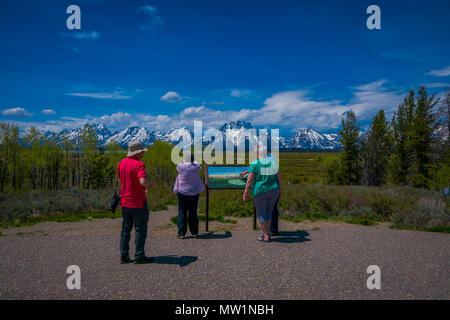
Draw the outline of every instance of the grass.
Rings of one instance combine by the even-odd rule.
[[[62,214],[62,213],[45,216],[39,216],[12,220],[6,223],[0,225],[1,228],[19,227],[30,226],[34,225],[38,223],[50,221],[51,222],[77,222],[87,220],[107,218],[115,219],[116,218],[121,218],[122,216],[119,212],[113,213],[109,211],[100,211],[98,212],[93,212],[77,214]]]
[[[334,152],[280,152],[280,168],[283,180],[286,184],[327,184],[327,169],[332,162],[340,157],[340,153]]]
[[[358,224],[366,226],[373,226],[377,224],[379,222],[366,218],[359,218],[337,217],[328,217],[314,218],[310,218],[303,216],[299,216],[301,217],[282,217],[283,220],[294,222],[298,222],[309,221],[313,222],[318,221],[341,222],[343,222],[353,224]],[[319,230],[319,228],[314,228],[311,230]]]
[[[42,231],[37,231],[33,232],[20,232],[16,233],[16,236],[22,237],[31,236],[35,235],[48,236],[48,234]]]
[[[446,233],[450,233],[450,226],[439,226],[423,228],[414,228],[403,226],[400,227],[390,226],[391,229],[406,230],[420,231],[431,232]]]
[[[449,233],[450,233],[450,226],[438,226],[434,227],[430,227],[425,230],[425,231],[432,232]]]

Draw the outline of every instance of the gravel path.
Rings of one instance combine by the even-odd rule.
[[[42,223],[31,227],[6,229],[1,232],[6,235],[0,238],[0,299],[450,299],[450,236],[446,234],[393,230],[388,229],[385,225],[374,227],[322,222],[297,224],[282,222],[281,227],[284,231],[270,243],[257,242],[256,238],[261,232],[251,230],[251,219],[240,219],[236,225],[213,223],[209,227],[217,232],[202,235],[199,239],[189,238],[182,240],[175,238],[176,228],[170,224],[170,218],[176,214],[172,207],[169,211],[153,212],[150,219],[150,231],[146,246],[147,255],[157,258],[155,263],[142,265],[119,265],[118,248],[121,219],[105,219],[72,223]],[[66,286],[66,268],[71,265],[78,265],[81,269],[81,290],[68,290]],[[367,267],[374,264],[381,267],[381,290],[370,290],[366,288]]]

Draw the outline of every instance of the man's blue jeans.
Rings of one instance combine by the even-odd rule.
[[[189,196],[178,193],[178,218],[177,222],[178,228],[178,236],[185,236],[187,229],[187,225],[189,225],[190,232],[194,235],[198,235],[198,227],[199,223],[197,213],[199,195]]]
[[[129,256],[129,243],[131,230],[132,230],[134,224],[135,232],[135,245],[136,249],[135,254],[135,259],[140,259],[145,257],[145,252],[144,248],[147,235],[148,222],[149,218],[149,212],[147,202],[144,202],[143,208],[132,208],[122,207],[122,211],[123,219],[121,236],[120,243],[120,252],[122,256]]]

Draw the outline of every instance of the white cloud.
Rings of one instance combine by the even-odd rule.
[[[182,98],[177,92],[168,91],[170,92],[168,92],[159,99],[161,100],[172,103],[175,102],[179,102],[183,99]]]
[[[164,25],[164,21],[159,14],[159,12],[157,8],[153,6],[149,5],[145,5],[138,8],[137,12],[146,16],[146,22],[139,25],[139,30],[145,32],[147,31],[156,32],[158,28]]]
[[[11,108],[3,110],[1,112],[3,116],[20,117],[30,117],[34,114],[33,113],[29,113],[28,111],[21,107],[14,107],[16,108]]]
[[[431,83],[428,83],[424,84],[426,88],[438,88],[449,87],[450,85],[449,83],[435,82]]]
[[[71,38],[79,40],[95,40],[100,38],[100,34],[97,31],[85,32],[71,31],[73,32],[60,33],[60,36],[64,38]]]
[[[47,121],[36,126],[40,128],[78,128],[87,123],[103,123],[112,129],[121,129],[131,126],[141,126],[151,129],[167,130],[187,126],[192,126],[194,120],[202,120],[204,128],[217,128],[225,122],[230,121],[245,120],[250,121],[253,125],[271,128],[289,128],[296,129],[302,127],[311,127],[325,130],[339,127],[342,118],[349,109],[356,113],[359,121],[370,120],[380,109],[384,109],[388,117],[396,110],[406,93],[389,87],[386,79],[374,82],[349,88],[351,92],[350,99],[346,102],[329,99],[325,101],[319,97],[313,98],[312,92],[308,90],[298,90],[279,92],[266,99],[262,107],[254,109],[244,108],[239,110],[221,109],[212,109],[205,106],[190,106],[175,114],[152,115],[144,113],[138,114],[131,114],[127,112],[120,112],[94,117],[88,115],[82,118],[62,117],[58,120]],[[181,96],[174,92],[169,92],[160,100],[181,101]]]
[[[215,101],[203,102],[203,104],[216,105],[224,105],[225,103],[224,101],[220,101],[214,100]]]
[[[118,92],[116,91],[112,93],[68,93],[67,95],[83,97],[95,98],[100,99],[129,99],[132,97],[130,96],[121,95],[124,93],[122,92]]]
[[[443,77],[450,76],[450,66],[448,66],[442,69],[431,70],[430,72],[426,73],[426,75],[430,75],[439,77]]]
[[[237,89],[233,89],[230,91],[230,95],[233,97],[240,97],[248,95],[250,92],[250,90],[243,90]]]
[[[310,97],[310,92],[303,90],[288,91],[275,94],[264,102],[264,106],[258,112],[252,122],[257,125],[271,125],[275,124],[284,127],[298,128],[301,127],[312,127],[322,129],[339,127],[341,119],[347,111],[351,110],[355,113],[359,120],[370,120],[380,109],[384,109],[388,116],[394,112],[404,97],[405,93],[401,91],[389,89],[385,86],[387,81],[381,80],[374,82],[358,86],[353,88],[353,96],[346,104],[340,101],[334,100],[323,101],[319,99],[314,99]]]
[[[43,114],[48,115],[54,115],[57,113],[52,109],[44,109],[40,112]]]

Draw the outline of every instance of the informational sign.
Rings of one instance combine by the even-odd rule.
[[[449,196],[450,194],[450,187],[446,188],[443,188],[443,192],[444,196]]]
[[[240,178],[240,174],[248,171],[248,166],[232,165],[213,165],[206,167],[205,178],[205,183],[209,189],[245,189],[248,174]]]
[[[205,174],[206,196],[206,208],[205,213],[206,231],[209,231],[209,197],[210,189],[245,189],[246,184],[248,175],[248,166],[238,165],[211,165],[209,166],[205,166]],[[256,212],[254,207],[253,218],[253,229],[256,230]]]

